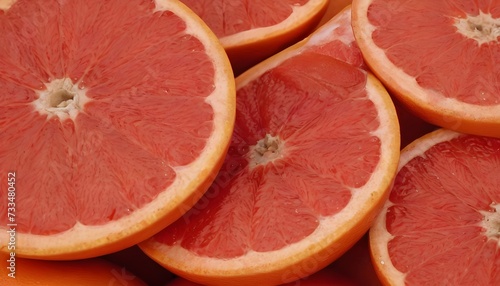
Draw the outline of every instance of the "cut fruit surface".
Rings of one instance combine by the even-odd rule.
[[[500,285],[500,280],[500,227],[500,194],[499,190],[500,182],[498,175],[500,171],[500,139],[459,133],[452,131],[440,129],[418,139],[403,149],[397,175],[389,199],[370,232],[370,242],[373,262],[382,281],[387,285]]]
[[[46,286],[77,286],[100,285],[146,286],[147,284],[124,268],[100,258],[96,258],[73,261],[44,261],[40,260],[24,259],[14,256],[13,263],[10,260],[11,256],[2,253],[0,256],[1,260],[6,266],[0,267],[0,285],[19,286],[31,286],[35,285]]]
[[[412,1],[353,0],[353,29],[358,43],[367,63],[383,83],[406,105],[419,116],[433,124],[454,130],[472,134],[500,137],[500,68],[497,64],[500,60],[500,44],[498,40],[500,33],[500,3],[495,1]]]
[[[329,1],[325,0],[277,0],[273,1],[261,0],[238,0],[234,1],[210,0],[181,0],[204,20],[219,38],[231,61],[235,74],[239,74],[257,63],[305,37],[318,23],[325,12]]]
[[[190,280],[209,285],[277,285],[308,276],[326,266],[352,246],[366,231],[387,197],[387,192],[394,176],[399,155],[399,132],[396,114],[389,96],[379,81],[359,66],[362,62],[361,55],[349,47],[354,39],[350,27],[350,9],[346,9],[305,40],[252,68],[237,78],[237,115],[231,146],[217,178],[202,199],[184,216],[158,234],[139,245],[147,254],[173,272]]]
[[[9,182],[10,204],[0,203],[0,241],[9,241],[5,229],[10,222],[16,229],[16,252],[19,256],[40,257],[47,259],[70,259],[96,256],[126,248],[148,238],[182,215],[208,187],[221,165],[229,143],[234,123],[235,103],[235,85],[229,62],[216,37],[196,15],[181,3],[166,0],[98,1],[19,0],[7,9],[0,10],[0,135],[0,181]],[[6,251],[7,246],[2,243],[0,250]]]

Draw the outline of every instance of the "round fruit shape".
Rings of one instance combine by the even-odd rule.
[[[235,102],[234,78],[225,52],[215,36],[198,16],[178,1],[112,0],[107,1],[93,0],[18,0],[0,9],[0,169],[0,178],[6,199],[0,205],[0,241],[9,241],[7,230],[12,223],[16,229],[16,252],[18,256],[48,259],[73,259],[97,256],[127,248],[149,237],[180,217],[206,190],[220,168],[227,150],[234,124]],[[0,251],[7,251],[7,246],[1,243]]]
[[[421,137],[403,149],[397,175],[388,201],[370,231],[370,244],[373,262],[381,281],[388,285],[500,285],[500,255],[499,249],[500,201],[500,139],[460,133],[443,129],[439,129]]]
[[[354,34],[367,63],[372,70],[391,92],[413,112],[426,121],[445,128],[466,133],[489,136],[500,137],[500,54],[500,44],[498,40],[500,21],[500,1],[464,1],[460,0],[440,1],[427,0],[415,1],[383,0],[354,0],[352,4],[352,18]]]
[[[350,10],[346,9],[305,40],[252,68],[237,78],[237,113],[232,142],[222,168],[211,187],[188,213],[158,234],[139,245],[148,255],[174,273],[197,283],[212,285],[275,285],[291,282],[310,275],[325,267],[351,247],[368,229],[387,197],[399,157],[399,128],[395,109],[389,95],[379,81],[367,71],[351,63],[362,64],[361,55],[351,48],[353,36],[350,27]]]

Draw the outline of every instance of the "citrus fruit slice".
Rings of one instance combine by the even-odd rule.
[[[308,38],[250,69],[237,78],[237,113],[232,142],[222,168],[211,187],[193,208],[181,218],[155,236],[140,244],[141,249],[169,270],[189,280],[208,285],[275,285],[297,280],[320,270],[342,254],[365,233],[387,197],[399,156],[399,132],[396,114],[388,93],[373,75],[345,61],[355,58],[357,63],[361,55],[354,57],[345,38],[353,37],[350,27],[350,10],[346,9]]]
[[[0,11],[0,138],[0,180],[4,191],[8,186],[9,194],[0,205],[0,241],[10,241],[6,229],[16,228],[15,248],[19,256],[58,259],[72,259],[96,256],[126,248],[151,236],[182,215],[177,206],[186,206],[202,195],[220,167],[229,144],[234,123],[235,103],[234,79],[228,59],[216,37],[196,15],[181,3],[166,0],[98,1],[19,0]],[[0,250],[7,251],[7,246],[2,242]]]
[[[147,284],[124,268],[114,264],[101,258],[94,258],[75,261],[46,261],[20,258],[14,257],[15,262],[11,264],[9,255],[2,253],[0,257],[3,264],[0,268],[0,285],[19,286],[28,285],[55,286],[59,285],[64,286],[113,285],[134,286],[146,286]]]
[[[353,13],[352,18],[354,33],[367,63],[379,78],[401,101],[422,118],[436,125],[467,133],[500,137],[500,68],[497,64],[500,59],[500,45],[498,41],[500,21],[500,3],[488,1],[434,1],[430,0],[416,1],[354,0],[352,5]]]
[[[388,201],[370,231],[370,245],[374,264],[382,281],[387,285],[500,285],[500,255],[499,249],[500,201],[499,182],[500,163],[500,139],[459,133],[442,128],[418,139],[403,149],[397,175]]]
[[[290,45],[304,38],[318,23],[326,10],[329,0],[299,0],[295,1],[285,0],[270,1],[266,0],[253,1],[239,0],[228,1],[218,0],[181,0],[204,20],[219,38],[231,61],[235,74],[239,74],[250,67]]]

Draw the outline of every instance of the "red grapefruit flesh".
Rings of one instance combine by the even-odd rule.
[[[350,9],[347,9],[305,40],[261,63],[237,78],[237,117],[231,145],[220,173],[206,194],[188,213],[161,232],[140,245],[147,254],[173,272],[192,281],[210,285],[275,285],[293,281],[308,276],[329,264],[343,253],[365,233],[384,202],[395,171],[399,155],[399,130],[395,111],[389,96],[381,84],[370,73],[344,61],[350,59],[362,64],[361,57],[352,57],[346,39],[353,36],[349,28]]]
[[[200,197],[214,177],[225,155],[234,123],[235,99],[234,80],[227,57],[215,36],[194,13],[178,2],[162,0],[104,1],[62,1],[50,0],[28,1],[20,0],[0,10],[0,114],[0,181],[5,185],[8,177],[14,180],[11,204],[0,203],[0,241],[8,241],[8,234],[4,231],[8,223],[14,223],[16,230],[16,253],[21,256],[66,259],[96,256],[126,248],[149,237],[182,215],[192,201]],[[7,251],[6,245],[2,243],[0,250]]]
[[[500,285],[500,234],[499,230],[500,222],[500,181],[498,175],[500,171],[500,139],[471,135],[440,129],[429,134],[413,142],[402,151],[399,169],[389,200],[369,233],[374,264],[382,281],[387,285]]]
[[[439,1],[425,0],[419,1],[353,0],[353,25],[355,36],[368,64],[386,86],[406,105],[420,117],[436,125],[466,133],[500,137],[500,69],[498,63],[500,59],[500,44],[498,40],[500,23],[500,3],[496,1]]]

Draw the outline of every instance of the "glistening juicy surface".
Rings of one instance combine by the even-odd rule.
[[[257,0],[218,1],[210,0],[180,0],[184,3],[203,19],[219,38],[232,35],[240,32],[263,27],[267,27],[275,25],[283,21],[292,14],[294,6],[302,6],[310,0],[281,0],[277,1]]]
[[[373,0],[368,10],[368,19],[375,29],[372,36],[376,45],[384,50],[389,60],[409,75],[415,78],[417,83],[424,88],[439,93],[448,98],[454,98],[464,102],[479,105],[494,105],[500,103],[499,93],[500,89],[500,70],[497,64],[500,58],[500,45],[498,41],[500,20],[500,5],[494,1],[397,1]],[[495,22],[482,26],[467,22],[468,17],[482,17],[481,14],[487,14]],[[466,36],[456,28],[457,21],[466,21],[464,27],[470,30]],[[490,40],[481,44],[475,38],[478,33]]]
[[[365,88],[367,78],[365,72],[332,57],[308,51],[296,57],[287,60],[239,89],[237,97],[237,114],[235,130],[227,158],[215,182],[202,199],[183,217],[156,236],[156,240],[169,245],[177,244],[200,255],[219,258],[239,257],[250,251],[264,252],[279,249],[301,240],[313,232],[324,217],[334,215],[342,210],[350,200],[353,193],[367,182],[379,161],[380,149],[380,139],[371,133],[379,127],[378,114],[373,102],[368,99]],[[255,155],[254,146],[267,135],[280,139],[278,150],[270,156],[274,161],[255,166],[251,157]]]
[[[211,61],[199,40],[187,34],[185,22],[170,12],[155,12],[155,2],[146,0],[76,1],[27,1],[19,0],[7,11],[0,10],[0,132],[0,179],[6,183],[7,171],[15,171],[17,175],[16,215],[18,227],[17,231],[35,234],[50,234],[62,232],[71,228],[77,223],[88,225],[99,225],[125,216],[149,202],[168,187],[176,177],[175,168],[189,164],[200,154],[213,128],[213,110],[204,100],[213,91],[214,70]],[[85,92],[87,100],[75,119],[60,120],[57,116],[39,112],[33,103],[49,81],[66,78]],[[6,204],[0,204],[1,224],[7,225]]]
[[[427,285],[434,283],[441,285],[496,285],[500,283],[499,221],[498,210],[495,206],[500,200],[499,186],[500,182],[498,175],[500,171],[500,140],[489,138],[464,135],[448,141],[436,144],[423,154],[410,160],[398,173],[390,198],[392,206],[388,209],[386,221],[387,230],[395,237],[388,244],[389,254],[393,264],[400,271],[406,273],[406,285]],[[493,229],[488,230],[483,227],[487,218],[492,223]]]

